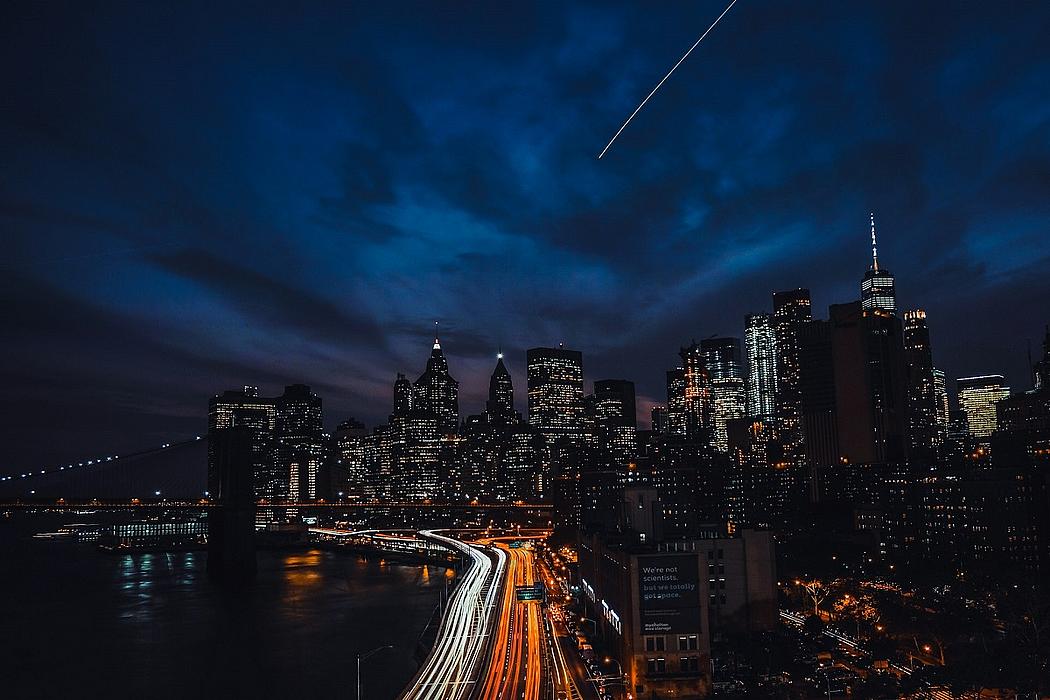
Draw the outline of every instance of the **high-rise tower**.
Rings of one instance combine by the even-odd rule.
[[[1033,369],[1034,389],[1038,390],[1050,390],[1050,324],[1045,328],[1045,334],[1043,344],[1043,355],[1041,359],[1034,364]]]
[[[558,348],[531,348],[527,353],[528,421],[551,443],[560,438],[581,439],[584,408],[583,389],[582,352]]]
[[[594,409],[597,426],[602,445],[608,450],[615,464],[624,469],[628,463],[634,460],[637,454],[636,433],[637,429],[635,384],[631,381],[610,379],[594,381]]]
[[[435,337],[431,354],[424,372],[413,385],[412,404],[413,411],[423,411],[436,417],[439,433],[448,435],[456,433],[458,428],[458,382],[450,375],[447,361],[443,354],[439,339]]]
[[[412,385],[403,373],[398,373],[397,378],[394,384],[394,405],[393,412],[395,416],[406,416],[412,411]]]
[[[861,282],[861,301],[863,310],[879,310],[894,314],[896,310],[895,285],[894,276],[887,270],[879,266],[877,255],[876,233],[873,212],[870,216],[870,227],[872,250],[872,263]]]
[[[490,378],[488,399],[486,405],[486,409],[490,420],[498,420],[509,422],[514,420],[515,416],[512,378],[504,363],[502,351],[497,356],[497,363]]]
[[[835,393],[834,397],[840,458],[852,464],[886,464],[903,462],[907,452],[907,387],[901,320],[884,312],[864,310],[859,302],[833,305],[829,308]]]
[[[783,454],[785,462],[796,462],[802,457],[801,402],[798,334],[800,325],[812,319],[810,293],[808,289],[800,288],[791,290],[773,293],[773,322],[776,350],[776,372],[777,384],[775,413],[778,425],[779,441],[783,448]]]
[[[728,337],[712,337],[700,340],[700,348],[710,379],[715,380],[731,377],[736,378],[743,378],[743,372],[741,360],[740,338]]]
[[[666,372],[667,414],[666,434],[685,438],[687,421],[686,412],[685,387],[686,387],[685,369],[680,367]]]
[[[906,381],[909,452],[913,458],[930,462],[935,458],[939,444],[937,391],[930,340],[925,310],[919,309],[904,312],[903,334]]]
[[[711,392],[711,381],[701,346],[694,342],[690,346],[681,348],[679,354],[683,362],[685,383],[684,396],[687,438],[697,441],[709,442],[711,438],[713,411],[713,404]]]
[[[286,483],[275,470],[273,448],[276,410],[274,399],[259,397],[257,387],[245,386],[242,391],[231,390],[211,398],[209,402],[208,421],[209,446],[208,457],[208,489],[210,497],[219,498],[219,455],[214,446],[218,444],[216,435],[221,431],[236,427],[246,428],[250,433],[253,486],[256,498],[271,499],[281,497],[286,493]]]
[[[747,379],[747,412],[749,417],[759,419],[769,419],[775,414],[777,374],[775,333],[769,314],[753,314],[746,317],[745,336],[745,346],[748,370]]]
[[[701,340],[700,348],[710,380],[712,403],[712,445],[721,452],[728,452],[728,440],[727,425],[729,421],[744,417],[746,412],[746,390],[741,359],[740,339],[731,337],[714,337]]]
[[[297,384],[287,386],[283,394],[276,399],[276,410],[277,466],[285,491],[282,495],[294,499],[313,499],[318,497],[319,477],[323,455],[322,401],[307,385]]]
[[[996,402],[1009,397],[1010,391],[1002,375],[984,375],[957,379],[958,402],[961,409],[966,415],[969,435],[985,442],[997,428]]]

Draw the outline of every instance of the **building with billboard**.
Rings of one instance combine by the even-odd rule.
[[[711,689],[711,640],[713,634],[741,635],[773,629],[777,618],[775,562],[772,535],[767,531],[743,530],[732,536],[710,531],[688,539],[661,539],[662,505],[652,489],[627,489],[624,506],[626,525],[617,535],[584,534],[578,549],[579,585],[587,618],[595,620],[596,641],[621,662],[626,679],[627,691],[635,697],[673,697],[685,700],[707,696]]]

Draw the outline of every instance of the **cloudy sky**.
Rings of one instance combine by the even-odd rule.
[[[1050,52],[1048,3],[739,2],[599,161],[596,155],[635,106],[724,7],[715,1],[655,4],[481,3],[253,3],[243,11],[208,3],[14,3],[0,20],[4,105],[0,112],[4,415],[4,462],[17,469],[179,439],[203,430],[208,395],[248,383],[274,394],[287,382],[309,382],[324,399],[329,425],[352,414],[372,425],[388,413],[395,372],[421,373],[436,319],[466,413],[478,411],[497,347],[504,348],[523,400],[524,348],[561,342],[584,351],[587,378],[633,378],[641,396],[658,401],[679,345],[714,334],[741,335],[745,313],[768,310],[773,289],[810,286],[818,316],[829,304],[854,299],[869,259],[867,213],[877,213],[881,263],[896,274],[901,304],[929,311],[936,363],[952,377],[1001,371],[1017,387],[1027,386],[1025,351],[1050,319]]]

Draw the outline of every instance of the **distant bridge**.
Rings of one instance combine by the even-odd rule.
[[[505,511],[542,513],[553,511],[553,505],[546,503],[531,503],[520,501],[503,503],[453,502],[425,500],[373,501],[319,500],[315,501],[259,501],[256,507],[273,509],[326,510],[400,510],[405,509],[439,511]],[[98,499],[76,500],[60,499],[12,499],[0,501],[0,509],[46,510],[118,510],[141,509],[155,510],[188,509],[208,509],[218,506],[216,502],[205,499],[196,500],[142,499]]]

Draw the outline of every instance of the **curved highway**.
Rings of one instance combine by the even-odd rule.
[[[402,700],[463,700],[471,694],[478,676],[485,665],[484,651],[506,562],[506,552],[498,549],[491,555],[476,547],[431,531],[425,531],[420,534],[464,555],[469,564],[449,601],[434,646],[412,682],[400,696]]]

